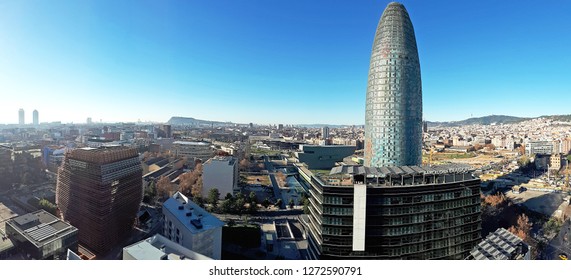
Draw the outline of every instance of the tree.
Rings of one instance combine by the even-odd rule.
[[[199,162],[192,171],[187,172],[179,176],[179,186],[181,193],[195,197],[202,196],[202,164]]]
[[[234,205],[235,212],[239,214],[240,215],[244,212],[245,208],[245,200],[242,196],[242,198],[236,198]]]
[[[39,207],[52,214],[53,215],[57,215],[57,206],[51,203],[51,202],[44,198],[42,198],[39,202]]]
[[[179,191],[185,195],[188,196],[195,196],[192,192],[192,187],[195,183],[196,182],[196,178],[194,178],[192,172],[188,172],[181,174],[179,177]]]
[[[195,195],[199,195],[199,197],[202,193],[203,184],[202,179],[202,173],[203,169],[202,162],[198,161],[192,173],[193,178],[196,178],[192,187],[192,194]]]
[[[233,211],[234,205],[233,200],[231,199],[227,199],[223,200],[220,208],[221,208],[222,213],[230,213]]]
[[[303,210],[304,214],[310,214],[309,206],[310,202],[309,199],[305,198],[302,199],[303,203]]]
[[[249,195],[249,202],[252,203],[257,204],[256,195],[257,194],[253,191],[251,191]]]
[[[508,205],[509,201],[503,193],[497,193],[499,194],[490,195],[483,197],[483,204],[498,208],[504,207]]]
[[[531,229],[531,223],[529,222],[529,218],[524,214],[522,214],[518,217],[517,224],[518,225],[512,226],[507,230],[516,235],[525,241],[528,239],[529,233]]]
[[[245,158],[241,160],[239,164],[240,170],[245,171],[247,171],[248,170],[250,166],[250,162],[246,159]]]
[[[267,209],[271,204],[271,203],[267,197],[262,201],[261,205]]]
[[[171,195],[171,193],[173,190],[172,185],[171,187],[171,182],[169,178],[165,176],[161,176],[156,185],[157,187],[157,194],[158,192],[159,197],[164,198]]]
[[[150,203],[154,198],[156,195],[156,189],[155,185],[153,181],[151,181],[151,183],[145,188],[143,201],[146,203]]]
[[[218,189],[216,188],[212,188],[214,189],[209,190],[207,203],[211,204],[214,207],[212,208],[216,208],[218,206],[218,202],[220,195],[220,193]]]

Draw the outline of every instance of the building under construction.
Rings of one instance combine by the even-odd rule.
[[[143,196],[142,183],[142,170],[136,149],[121,147],[101,147],[97,148],[82,148],[67,152],[64,160],[58,171],[56,199],[62,218],[79,229],[79,239],[80,245],[84,246],[97,254],[106,253],[121,242],[130,234]]]

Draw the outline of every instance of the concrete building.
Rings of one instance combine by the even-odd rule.
[[[142,170],[137,149],[120,147],[101,147],[76,149],[66,153],[64,161],[58,171],[56,194],[56,201],[61,212],[62,218],[79,229],[79,240],[80,244],[96,254],[106,253],[130,235],[143,196],[142,181]]]
[[[354,153],[356,148],[355,146],[339,145],[300,145],[300,151],[295,153],[294,155],[297,161],[307,164],[308,168],[313,169],[330,169],[334,167],[336,162],[341,162],[346,157],[350,156]]]
[[[296,165],[301,178],[309,188],[309,215],[302,220],[308,239],[308,254],[310,259],[465,259],[481,238],[480,180],[473,177],[468,166],[454,165],[443,165],[430,167],[410,166],[391,167],[337,166],[326,174],[315,174],[300,165]]]
[[[68,248],[74,251],[78,251],[78,229],[49,213],[44,210],[39,210],[34,212],[30,213],[8,220],[5,226],[6,230],[6,234],[15,244],[18,249],[31,257],[31,258],[40,260],[47,259],[65,259]]]
[[[33,113],[33,124],[34,126],[38,126],[39,124],[39,112],[36,110],[34,110]]]
[[[422,96],[420,66],[414,31],[408,12],[402,4],[391,1],[384,11],[378,24],[373,44],[369,70],[366,103],[365,130],[365,166],[371,167],[413,165],[421,165],[422,131]]]
[[[466,259],[473,260],[530,260],[530,248],[522,239],[503,228],[499,228],[494,232],[490,233],[487,237],[476,246],[473,249],[470,253],[470,256]]]
[[[206,161],[203,165],[203,169],[202,180],[203,178],[202,196],[207,197],[210,190],[214,188],[218,188],[221,197],[225,197],[227,193],[233,194],[238,187],[239,171],[237,160],[233,157],[225,157],[217,156]]]
[[[549,170],[557,171],[561,169],[561,155],[559,154],[552,154],[550,158]]]
[[[567,154],[571,153],[571,138],[566,138],[561,141],[561,151],[563,154]]]
[[[203,209],[179,192],[177,192],[165,202],[162,209],[164,217],[164,236],[170,240],[190,250],[214,259],[221,259],[222,226],[225,224],[214,216]]]
[[[22,109],[19,109],[18,113],[19,119],[19,125],[25,125],[25,113],[24,109],[20,108]]]
[[[174,242],[159,234],[156,235],[138,242],[127,247],[123,248],[123,260],[212,260],[212,259],[188,249]]]
[[[199,159],[204,162],[213,156],[213,151],[210,144],[205,142],[198,142],[180,141],[176,141],[172,143],[172,149],[176,157],[186,157],[190,159]]]
[[[551,155],[553,152],[553,142],[551,141],[528,141],[525,145],[525,151],[526,155]]]

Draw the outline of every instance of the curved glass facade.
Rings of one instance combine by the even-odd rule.
[[[421,153],[422,143],[422,94],[419,59],[413,27],[407,11],[402,4],[394,3],[389,4],[383,13],[376,31],[370,63],[366,102],[365,143],[365,166],[375,167],[388,166],[419,165],[422,163]]]

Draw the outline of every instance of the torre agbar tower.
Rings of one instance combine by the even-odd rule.
[[[365,142],[365,166],[370,167],[416,165],[421,165],[422,131],[422,94],[419,59],[413,27],[405,7],[401,3],[391,2],[384,11],[377,27],[371,54],[366,101]]]
[[[473,176],[471,166],[461,164],[421,165],[422,131],[422,101],[419,62],[414,33],[409,16],[402,4],[390,3],[384,11],[376,31],[369,71],[369,82],[366,101],[365,166],[355,165],[339,165],[327,172],[314,172],[301,165],[297,165],[301,180],[308,186],[309,214],[303,215],[300,220],[308,235],[308,259],[465,259],[481,239],[481,214],[480,179]]]

